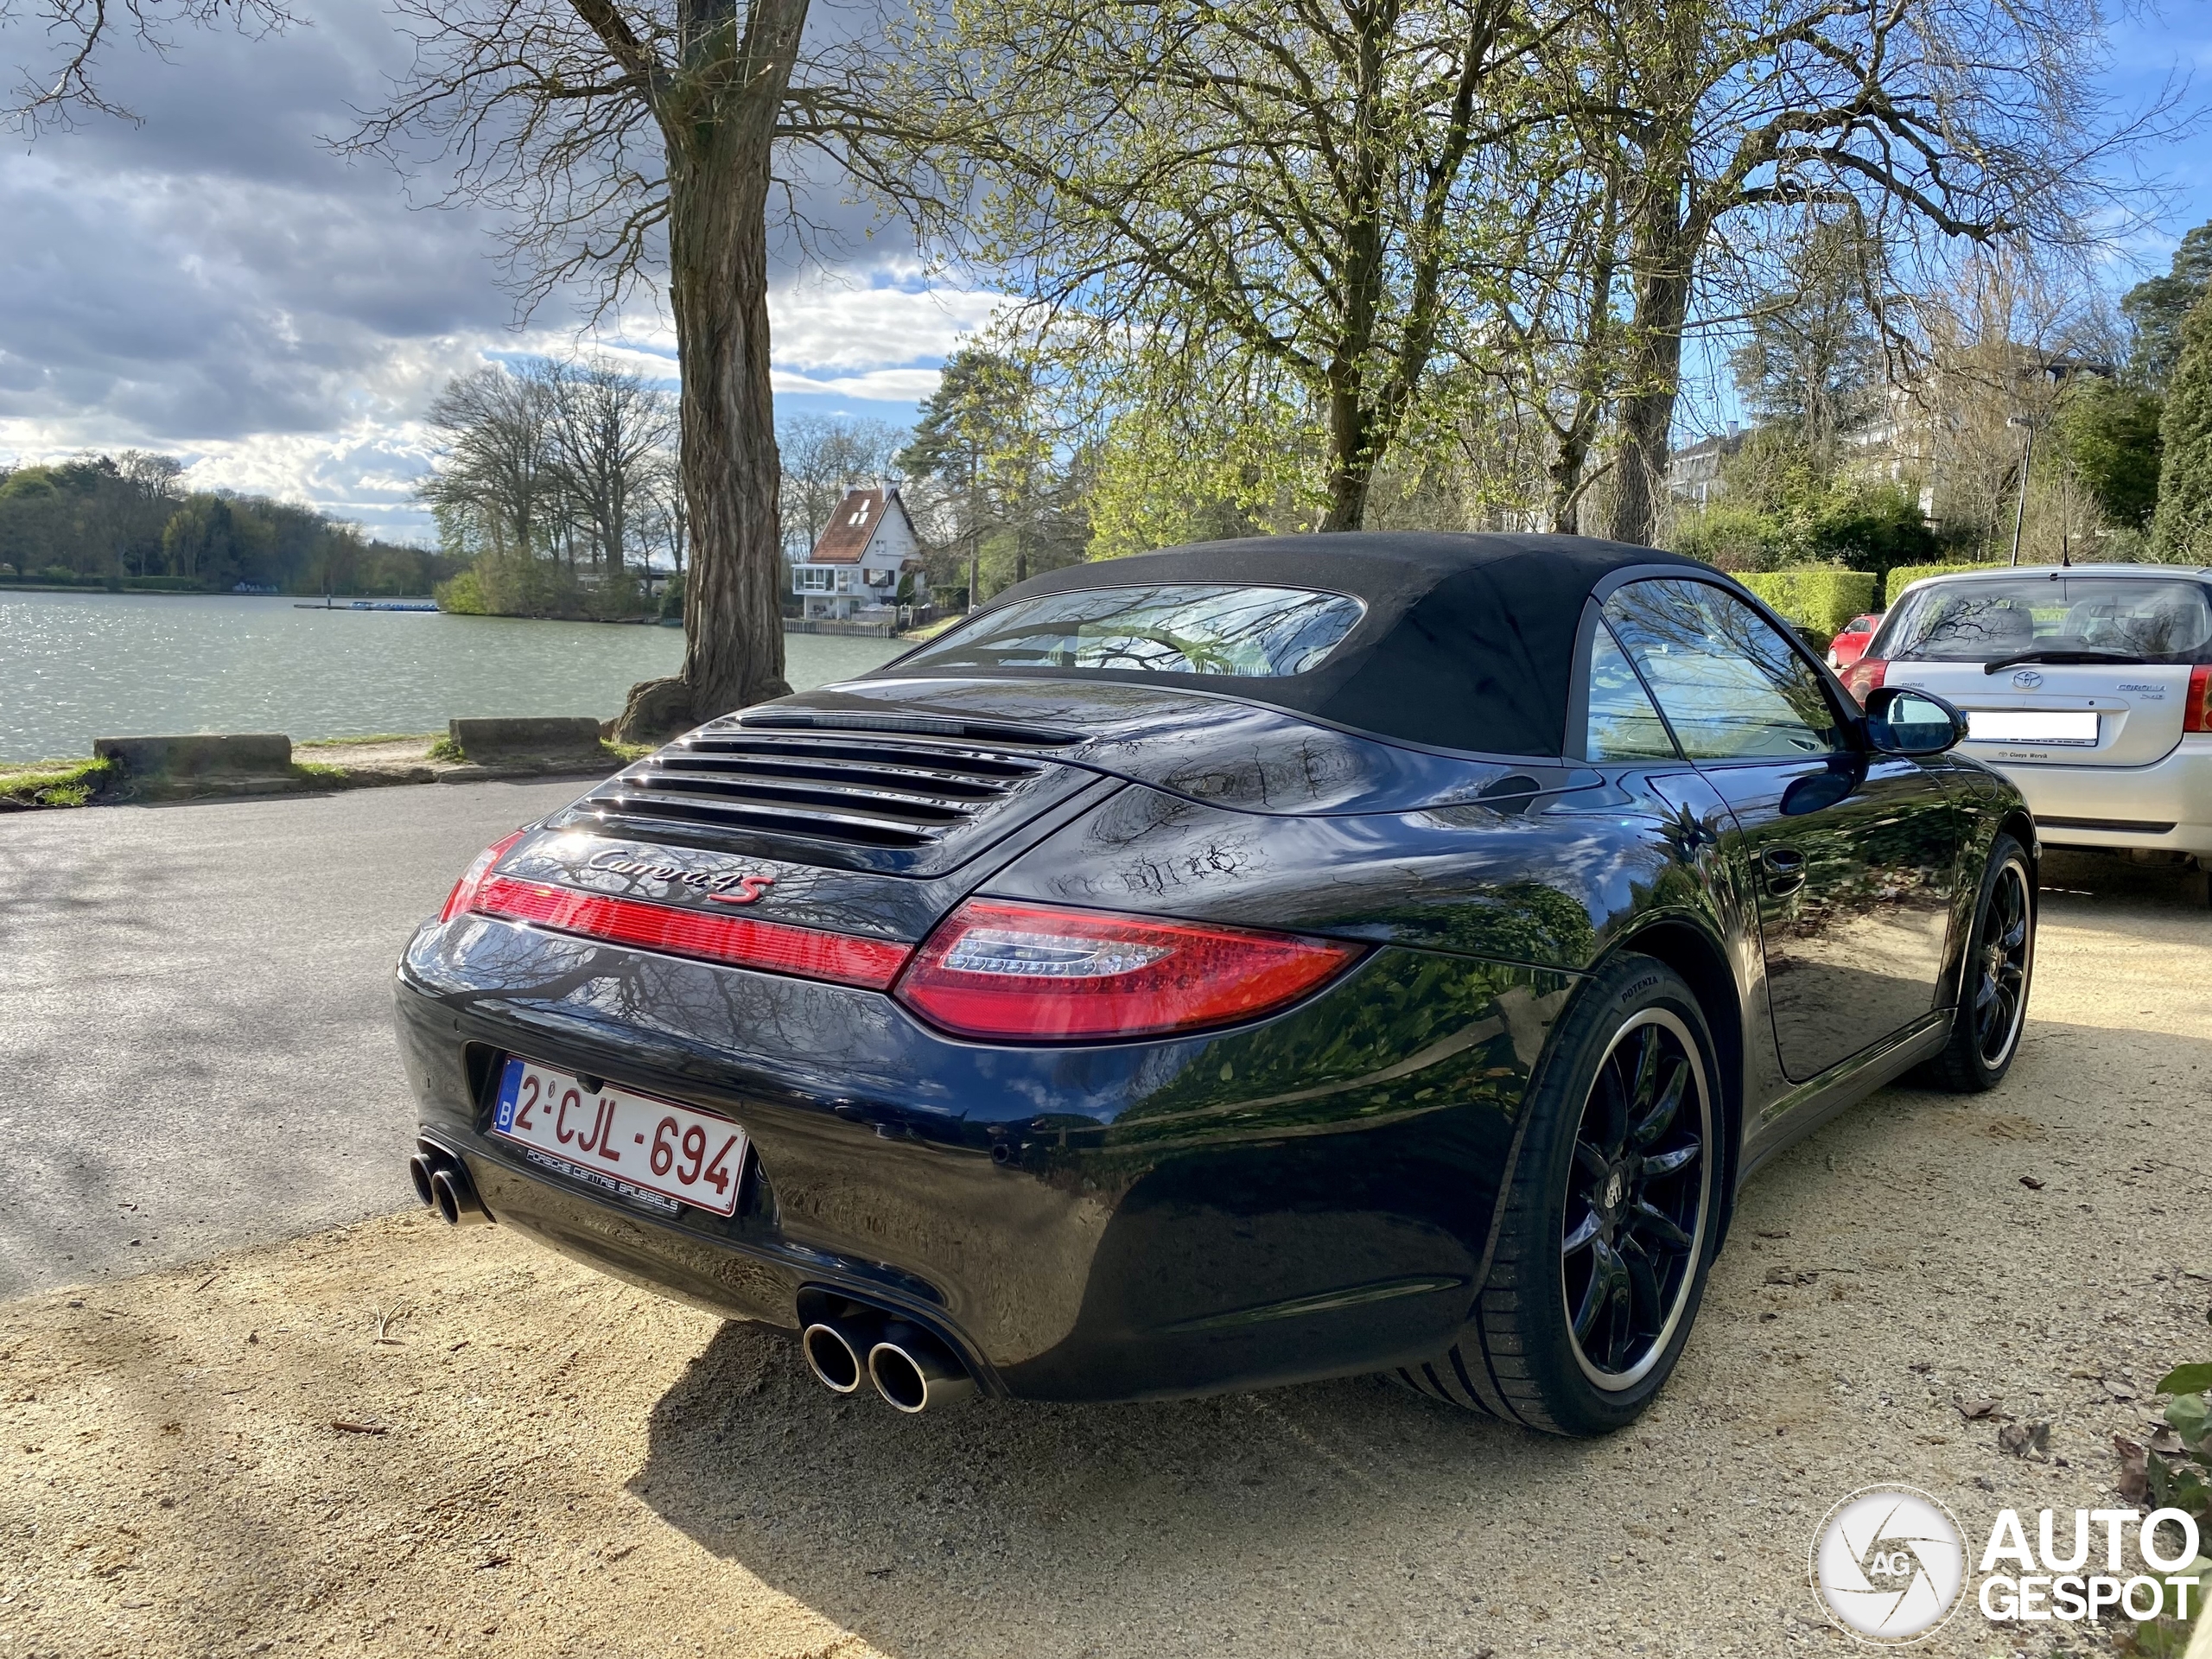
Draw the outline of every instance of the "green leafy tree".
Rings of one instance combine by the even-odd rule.
[[[2161,421],[2164,406],[2159,397],[2102,376],[2088,376],[2069,383],[2059,408],[2056,434],[2062,459],[2112,525],[2139,531],[2148,524],[2157,502],[2162,464]]]
[[[2152,558],[2167,563],[2212,563],[2212,300],[2200,301],[2181,324],[2179,349],[2171,378],[2160,426],[2163,456],[2150,543]]]
[[[987,588],[1024,579],[1034,570],[1065,562],[1070,481],[1041,415],[1041,390],[1033,365],[1009,353],[969,345],[946,363],[938,389],[923,405],[912,440],[896,456],[896,464],[912,486],[912,493],[931,543],[942,559],[965,558],[972,603],[980,603]],[[987,550],[1001,556],[988,560],[996,583],[986,580]]]
[[[946,28],[916,38],[887,89],[897,102],[939,111],[922,153],[948,181],[931,194],[963,210],[946,232],[1038,303],[1042,343],[1072,372],[1095,378],[1111,407],[1158,410],[1192,391],[1225,407],[1292,397],[1315,434],[1322,528],[1358,528],[1375,472],[1459,355],[1487,352],[1478,325],[1503,304],[1515,263],[1497,245],[1520,232],[1526,170],[1505,149],[1541,149],[1526,67],[1535,20],[1517,0],[1445,0],[1424,9],[1337,0],[1287,9],[1265,0],[962,1],[945,9]]]
[[[2130,365],[2133,377],[2153,392],[2164,390],[2177,363],[2181,351],[2183,323],[2212,289],[2212,222],[2187,232],[2174,254],[2168,275],[2150,278],[2131,289],[2120,301],[2121,310],[2134,327],[2135,339]]]

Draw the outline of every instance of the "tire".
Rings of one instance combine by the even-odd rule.
[[[1673,1370],[1702,1300],[1721,1207],[1725,1128],[1715,1048],[1692,989],[1662,962],[1630,952],[1612,959],[1586,984],[1554,1033],[1526,1100],[1528,1131],[1505,1192],[1490,1272],[1471,1317],[1453,1347],[1433,1361],[1399,1375],[1419,1391],[1545,1432],[1577,1437],[1608,1433],[1636,1421]],[[1677,1102],[1670,1116],[1660,1105],[1671,1092]]]
[[[2036,884],[2024,849],[2012,835],[2000,832],[1993,843],[1985,870],[1961,972],[1960,994],[1946,1047],[1923,1071],[1929,1082],[1955,1093],[1979,1093],[1994,1088],[2004,1077],[2018,1052],[2032,976],[2036,926]]]

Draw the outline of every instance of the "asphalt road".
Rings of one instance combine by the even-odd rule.
[[[391,1031],[390,976],[406,939],[477,851],[505,831],[575,798],[584,785],[572,781],[397,787],[327,796],[14,815],[0,818],[0,1297],[195,1259],[236,1244],[304,1233],[412,1202],[401,1161],[414,1120]]]

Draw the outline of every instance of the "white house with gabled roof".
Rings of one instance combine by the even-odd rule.
[[[849,490],[805,560],[792,565],[793,591],[803,601],[803,616],[818,619],[886,620],[899,601],[902,578],[912,576],[906,602],[918,606],[928,603],[919,538],[895,487]]]

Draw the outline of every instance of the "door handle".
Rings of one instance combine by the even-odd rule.
[[[1806,880],[1806,861],[1802,853],[1792,847],[1769,847],[1762,851],[1761,861],[1765,873],[1765,884],[1770,894],[1778,898],[1789,896],[1800,889]]]

